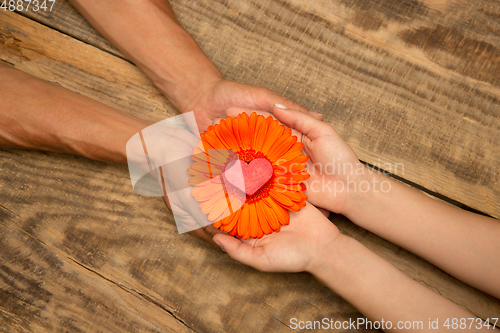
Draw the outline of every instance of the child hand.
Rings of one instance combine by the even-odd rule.
[[[306,181],[308,201],[316,206],[328,209],[333,212],[341,214],[345,213],[346,204],[349,193],[355,192],[357,174],[362,174],[364,167],[360,162],[352,149],[340,136],[330,124],[320,121],[314,116],[290,109],[286,109],[275,106],[273,110],[274,117],[287,126],[300,133],[299,139],[303,144],[304,153],[309,156],[308,171],[312,177]]]
[[[293,135],[297,136],[299,142],[304,143],[303,151],[309,158],[307,165],[311,177],[306,181],[308,201],[318,207],[340,214],[344,214],[346,209],[347,196],[356,191],[357,183],[357,175],[365,173],[365,167],[359,161],[354,152],[350,147],[329,124],[321,121],[322,117],[319,113],[307,114],[297,110],[279,108],[275,105],[271,114],[238,107],[231,107],[226,110],[228,116],[236,117],[244,111],[250,115],[253,111],[265,116],[272,116],[291,129]]]
[[[260,239],[251,238],[247,240],[238,239],[228,235],[219,233],[214,236],[213,240],[234,259],[261,271],[270,272],[288,272],[315,271],[320,262],[323,253],[333,246],[340,233],[337,227],[326,218],[319,210],[309,203],[298,212],[290,212],[290,224],[282,227],[280,232],[266,235]]]

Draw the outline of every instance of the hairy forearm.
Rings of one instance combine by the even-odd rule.
[[[346,215],[356,224],[388,240],[405,248],[429,261],[461,280],[496,297],[500,297],[500,262],[498,258],[500,251],[500,222],[491,218],[471,213],[445,203],[440,202],[413,189],[408,186],[383,175],[370,175],[371,182],[374,178],[379,184],[384,181],[390,182],[390,190],[383,192],[380,187],[371,186],[370,191],[366,193],[357,192],[352,195]],[[387,183],[383,188],[388,190]]]
[[[0,65],[0,98],[2,105],[0,112],[0,148],[16,148],[33,149],[82,155],[92,159],[121,163],[126,163],[126,144],[129,138],[150,123],[131,116],[76,93],[21,72],[5,65]]]
[[[319,280],[350,303],[372,321],[390,321],[394,331],[398,322],[423,323],[423,327],[413,327],[413,330],[406,328],[400,330],[406,332],[428,330],[429,319],[433,320],[438,319],[441,325],[449,318],[476,318],[472,314],[454,303],[410,278],[386,261],[369,250],[352,238],[342,235],[336,240],[336,244],[321,257],[319,264],[311,268],[311,273]],[[438,331],[448,331],[446,327],[440,326]]]
[[[189,102],[207,86],[223,77],[213,64],[204,54],[193,38],[184,30],[176,18],[168,1],[164,0],[69,0],[91,24],[118,48],[142,70],[181,112],[189,111]]]

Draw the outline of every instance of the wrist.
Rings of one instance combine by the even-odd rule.
[[[75,137],[72,135],[67,137],[69,144],[74,152],[88,158],[103,161],[123,164],[127,163],[126,145],[129,139],[135,134],[152,124],[151,122],[139,119],[114,110],[100,110],[96,111],[92,123],[87,126],[90,130]]]
[[[217,82],[224,79],[224,77],[212,62],[206,56],[193,38],[180,26],[174,26],[173,28],[178,30],[176,33],[176,39],[182,41],[171,45],[162,49],[167,50],[168,54],[152,53],[141,67],[146,74],[173,105],[177,109],[182,113],[189,111],[189,107],[193,100],[197,100],[202,93]],[[176,59],[175,63],[164,61],[167,59]]]
[[[319,280],[323,282],[328,280],[331,283],[336,276],[339,279],[347,273],[354,257],[357,256],[357,248],[360,244],[352,238],[340,233],[334,242],[315,257],[316,259],[310,266],[307,271],[317,278]]]
[[[363,166],[356,171],[356,176],[352,181],[348,182],[346,193],[344,206],[340,214],[352,219],[356,212],[360,210],[364,210],[388,192],[390,191],[392,185],[390,179],[377,171],[362,165]]]
[[[314,204],[327,209],[332,212],[346,216],[353,210],[357,208],[353,204],[361,200],[366,193],[367,187],[366,182],[372,181],[369,178],[370,172],[375,173],[369,170],[365,165],[358,161],[354,162],[350,162],[334,165],[333,173],[336,175],[333,178],[328,180],[322,190],[322,194],[318,199],[322,201]],[[325,165],[325,171],[328,171],[328,165]]]
[[[161,79],[162,83],[155,83],[166,97],[179,112],[183,113],[191,111],[196,111],[192,109],[216,84],[225,79],[220,73],[207,70],[203,75],[183,80],[179,82],[168,81]]]

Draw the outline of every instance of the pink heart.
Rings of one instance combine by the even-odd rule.
[[[241,160],[237,160],[228,164],[225,169],[224,174],[226,180],[233,186],[244,192],[249,196],[253,195],[269,181],[273,175],[273,168],[271,164],[267,159],[262,158],[258,158],[253,160],[248,164]]]

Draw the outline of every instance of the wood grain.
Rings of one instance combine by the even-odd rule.
[[[0,332],[54,332],[58,331],[83,332],[194,332],[166,309],[162,309],[149,299],[135,290],[111,279],[103,276],[75,260],[64,251],[53,247],[52,243],[36,238],[38,232],[33,232],[36,223],[27,219],[20,225],[19,218],[0,209],[0,244],[2,245],[0,271]]]
[[[87,22],[69,2],[66,0],[64,1],[55,1],[53,5],[52,11],[45,11],[41,10],[37,12],[31,10],[19,12],[18,13],[22,15],[70,36],[83,42],[97,47],[100,49],[124,59],[127,59],[120,51],[113,46],[113,44],[106,39]]]
[[[325,115],[325,120],[331,123],[354,149],[362,160],[382,168],[428,189],[498,218],[500,217],[499,149],[500,133],[500,2],[493,0],[471,1],[445,0],[384,0],[380,1],[348,0],[327,1],[287,0],[266,1],[262,0],[175,0],[171,2],[180,20],[227,78],[234,80],[267,87]],[[117,54],[81,17],[66,1],[58,1],[53,13],[28,14],[45,24],[110,52]]]
[[[297,0],[264,2],[254,1],[204,2],[174,1],[174,7],[189,31],[196,36],[205,51],[230,78],[256,84],[262,84],[325,115],[325,120],[331,123],[354,149],[362,160],[378,165],[424,187],[500,218],[499,150],[500,130],[500,91],[497,79],[500,75],[499,52],[499,21],[490,19],[479,11],[484,2],[467,3],[466,8],[450,8],[440,13],[417,1],[343,2]],[[377,30],[364,30],[349,21],[364,11],[376,15],[388,25]],[[418,31],[430,32],[429,41],[436,39],[433,47],[411,42],[410,35],[420,36]],[[464,28],[461,23],[467,16],[474,15],[476,27]],[[476,72],[478,66],[485,66],[480,76],[470,77],[466,73]],[[492,12],[500,13],[498,2],[489,2]],[[438,22],[446,32],[445,37],[432,34],[439,29]],[[462,49],[467,40],[469,58],[463,58]],[[405,170],[396,170],[395,163],[402,163]],[[491,45],[474,52],[477,45]],[[436,59],[447,60],[447,65],[437,63]],[[467,64],[480,64],[469,70]],[[435,47],[441,44],[446,45],[442,50]],[[455,58],[461,61],[453,68]],[[463,35],[453,35],[456,29]],[[458,12],[465,16],[453,16]]]
[[[29,331],[56,331],[65,329],[68,322],[77,330],[88,332],[95,331],[129,332],[193,330],[199,332],[288,332],[290,317],[315,318],[325,316],[348,319],[361,316],[354,308],[316,281],[309,274],[263,274],[234,261],[217,249],[189,235],[177,235],[172,217],[160,199],[141,197],[132,192],[126,167],[96,162],[77,157],[24,151],[1,151],[0,200],[0,214],[2,270],[0,310],[2,326],[15,327],[20,326]]]
[[[145,331],[250,332],[288,332],[290,319],[313,320],[325,317],[343,320],[361,316],[355,309],[306,274],[264,274],[239,264],[210,246],[187,235],[177,235],[170,215],[160,200],[136,196],[132,191],[126,168],[87,160],[79,157],[24,151],[0,151],[0,158],[0,273],[0,326],[12,331],[87,331],[141,332]],[[373,157],[372,162],[387,161],[386,153],[378,151],[383,135],[388,146],[396,144],[392,130],[380,128],[373,133],[363,127],[367,119],[388,114],[395,106],[383,108],[378,104],[362,109],[378,90],[380,100],[393,89],[408,97],[411,93],[393,83],[376,89],[376,80],[363,84],[363,67],[352,68],[350,79],[342,66],[335,67],[337,76],[308,77],[299,63],[290,69],[283,60],[294,56],[293,50],[284,49],[273,58],[262,57],[250,71],[248,62],[257,59],[256,47],[264,46],[264,54],[273,48],[279,52],[282,44],[293,46],[324,41],[333,37],[345,43],[345,51],[358,45],[372,55],[361,58],[360,66],[378,52],[346,35],[348,30],[337,32],[315,16],[298,15],[295,21],[290,16],[296,9],[274,2],[264,9],[253,2],[219,2],[204,14],[214,21],[214,11],[227,13],[219,18],[221,24],[218,36],[233,36],[246,31],[229,19],[242,16],[240,26],[255,18],[255,26],[238,53],[216,54],[215,58],[224,63],[226,76],[240,77],[239,67],[247,74],[247,81],[277,85],[286,96],[299,98],[310,107],[332,103],[329,99],[314,101],[307,98],[338,93],[330,89],[321,91],[321,87],[335,78],[340,83],[350,83],[339,96],[347,96],[348,87],[365,91],[353,105],[345,106],[340,116],[333,110],[327,116],[356,146],[357,151]],[[24,71],[71,89],[132,114],[153,120],[159,120],[176,113],[144,76],[130,63],[113,55],[16,14],[0,12],[0,59]],[[421,259],[356,227],[341,217],[334,217],[334,222],[346,233],[358,239],[407,274],[483,318],[494,317],[500,313],[500,302],[463,284]],[[455,143],[442,140],[434,143],[433,130],[453,120],[430,100],[427,109],[410,98],[407,105],[421,106],[423,120],[432,113],[436,119],[426,124],[430,151],[455,147]],[[431,155],[425,160],[418,149],[412,160],[419,172],[413,174],[440,187],[452,172],[446,169],[439,174]],[[406,114],[412,122],[402,123],[396,115],[385,124],[399,123],[398,135],[422,139],[416,109],[408,109]],[[468,129],[460,135],[481,127],[476,136],[496,134],[497,118],[480,113],[483,103],[473,110],[485,124]],[[463,190],[489,188],[495,201],[495,177],[484,185],[451,177],[451,186],[458,186]],[[329,71],[332,59],[311,49],[310,53],[297,53],[297,62],[321,59]],[[488,96],[496,96],[495,86],[478,81],[476,87],[487,96],[482,99],[473,93],[471,102],[486,102]],[[204,48],[216,52],[208,34],[212,28],[201,26],[202,31],[193,31]],[[176,9],[204,19],[200,11],[209,3],[198,2],[200,8],[190,9],[187,2],[175,2]],[[474,137],[481,149],[489,154],[484,166],[498,157],[498,148]],[[443,89],[456,89],[440,82],[436,73],[427,68],[418,80],[443,85]],[[302,24],[307,18],[310,23],[271,43],[267,38],[276,38],[284,33],[287,25]],[[276,11],[291,21],[276,23],[267,10]],[[363,146],[364,135],[380,135],[373,145]],[[304,28],[314,34],[304,40],[294,39]],[[471,152],[462,147],[460,151],[449,152],[456,158]],[[262,18],[280,28],[267,27],[268,37],[264,32]],[[239,63],[223,61],[232,54],[239,54]],[[279,81],[289,75],[298,72],[297,81]],[[319,75],[320,68],[309,67],[314,75]],[[411,72],[405,81],[415,84]],[[485,191],[470,193],[471,197],[483,195]],[[460,90],[454,90],[456,99],[462,98]],[[323,31],[325,40],[313,35]],[[380,67],[379,72],[390,71],[391,67]],[[387,60],[381,55],[377,67]],[[222,41],[220,45],[229,48],[229,41]],[[407,161],[393,156],[393,161]],[[408,174],[406,163],[404,177]]]
[[[290,319],[319,320],[324,317],[338,320],[355,319],[361,316],[355,309],[308,274],[264,274],[238,263],[209,245],[188,235],[177,235],[172,217],[160,199],[142,197],[133,193],[126,167],[92,161],[79,157],[48,153],[13,151],[0,151],[0,263],[0,326],[19,331],[70,331],[155,332],[175,331],[218,332],[289,332]],[[331,219],[345,233],[357,239],[413,278],[484,318],[500,313],[500,302],[456,280],[420,258],[357,227],[341,216],[335,216]]]
[[[168,101],[143,73],[130,63],[106,52],[103,52],[88,44],[78,41],[71,37],[60,33],[14,13],[5,13],[0,10],[0,60],[36,77],[55,83],[103,103],[144,119],[159,121],[177,114]],[[63,55],[63,59],[59,55]]]

